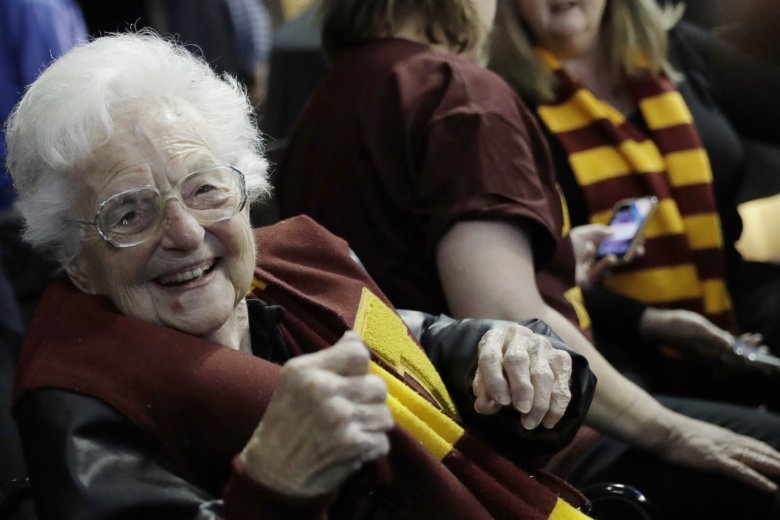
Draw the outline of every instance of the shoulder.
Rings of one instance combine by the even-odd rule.
[[[261,255],[269,250],[280,251],[292,249],[308,248],[313,245],[320,247],[334,247],[347,249],[346,242],[329,231],[310,217],[303,214],[282,220],[274,224],[254,229],[254,235],[258,245],[258,251]]]
[[[452,104],[456,104],[462,109],[493,111],[506,114],[518,111],[524,105],[510,86],[494,72],[456,56],[429,52],[414,57],[395,70],[396,76],[404,80],[414,89],[427,94],[439,94]]]

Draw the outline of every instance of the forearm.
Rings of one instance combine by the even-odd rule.
[[[666,418],[667,411],[651,397],[616,371],[569,320],[546,304],[537,288],[529,240],[522,230],[505,223],[463,222],[454,227],[440,242],[437,254],[441,280],[450,310],[455,318],[478,317],[520,321],[536,318],[542,319],[569,345],[587,358],[591,369],[598,379],[595,395],[588,417],[588,422],[599,430],[636,445],[648,447],[657,442],[662,442],[669,433],[664,426],[671,424]]]
[[[635,446],[650,448],[655,444],[661,442],[671,433],[664,418],[672,413],[643,390],[622,375],[606,360],[592,343],[567,319],[549,306],[544,305],[541,318],[549,324],[567,344],[579,352],[587,358],[591,369],[598,378],[594,398],[586,420],[589,425]]]

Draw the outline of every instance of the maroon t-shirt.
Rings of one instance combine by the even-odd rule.
[[[561,248],[562,211],[546,143],[534,119],[512,90],[497,75],[460,58],[435,52],[423,45],[400,39],[381,39],[341,54],[322,86],[313,95],[292,136],[278,172],[278,196],[282,217],[306,213],[333,232],[347,240],[373,277],[396,306],[435,313],[448,312],[435,264],[435,245],[453,224],[461,220],[510,220],[530,233],[537,268],[556,265],[555,281],[550,285],[548,276],[539,278],[541,291],[549,303],[573,318],[572,309],[564,302],[561,288],[573,286],[573,260],[570,249]],[[550,262],[557,249],[556,262]]]

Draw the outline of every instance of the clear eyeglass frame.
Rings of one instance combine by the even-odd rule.
[[[243,173],[235,167],[229,165],[201,169],[189,173],[181,179],[164,195],[156,187],[148,185],[118,192],[99,203],[93,221],[72,221],[80,224],[95,226],[98,234],[102,239],[117,248],[127,248],[142,244],[158,234],[165,217],[165,206],[169,200],[175,199],[201,224],[209,224],[229,220],[244,209],[248,195]],[[209,173],[218,172],[228,171],[231,175],[230,179],[233,184],[221,187],[230,198],[223,204],[212,199],[213,207],[202,208],[193,207],[185,201],[190,197],[182,195],[182,188],[194,179]],[[107,228],[106,214],[123,200],[139,200],[142,194],[153,198],[146,209],[157,210],[153,220],[140,224],[138,231],[126,234]],[[198,190],[206,185],[197,185]]]

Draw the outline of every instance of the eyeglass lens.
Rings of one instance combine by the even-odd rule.
[[[170,196],[164,198],[155,187],[143,187],[116,194],[102,203],[97,216],[97,225],[100,233],[111,241],[120,245],[135,244],[147,239],[156,231],[164,212],[163,206]],[[243,179],[240,172],[229,167],[218,167],[192,173],[183,178],[173,193],[200,223],[209,223],[229,219],[241,209],[244,199]]]

